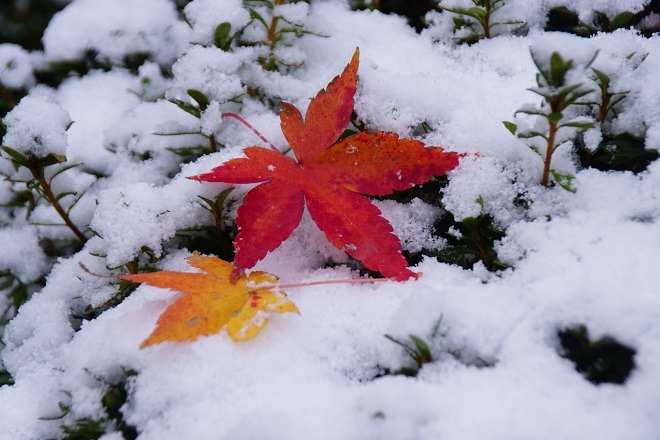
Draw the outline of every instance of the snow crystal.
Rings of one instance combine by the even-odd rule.
[[[623,10],[639,11],[649,0],[507,0],[493,19],[525,21],[528,35],[511,35],[515,26],[498,26],[497,37],[469,45],[457,44],[453,13],[430,12],[431,27],[418,35],[400,16],[350,9],[346,1],[287,3],[273,12],[324,36],[306,35],[276,49],[235,45],[227,52],[214,46],[214,32],[219,23],[230,22],[232,35],[251,20],[248,11],[239,0],[193,0],[183,9],[191,30],[169,0],[74,0],[52,20],[44,37],[45,55],[0,44],[0,66],[9,58],[17,58],[11,81],[0,68],[0,82],[7,88],[14,79],[30,92],[6,118],[5,145],[35,154],[66,153],[69,164],[81,163],[52,181],[57,192],[89,190],[70,213],[77,225],[89,225],[95,233],[74,255],[50,260],[38,243],[67,241],[72,235],[66,228],[33,224],[62,221],[43,200],[32,209],[6,207],[25,186],[0,181],[0,272],[9,271],[26,283],[46,277],[46,285],[30,297],[4,329],[1,361],[16,384],[0,387],[0,437],[24,440],[63,437],[61,425],[104,416],[102,401],[108,385],[124,378],[126,369],[138,372],[127,382],[128,400],[120,411],[125,423],[136,427],[141,439],[223,438],[314,439],[559,439],[648,440],[657,438],[660,372],[659,272],[660,250],[660,160],[638,174],[579,168],[576,139],[570,139],[554,154],[553,168],[574,174],[574,192],[540,186],[543,159],[501,124],[512,120],[521,128],[547,128],[538,117],[514,113],[523,106],[538,108],[543,98],[531,92],[537,71],[530,55],[530,46],[544,64],[555,49],[578,65],[569,79],[597,91],[583,99],[596,100],[600,92],[586,63],[599,52],[592,66],[610,77],[613,92],[628,92],[604,122],[584,135],[591,150],[610,135],[627,132],[644,140],[646,148],[660,148],[660,39],[623,29],[586,38],[542,31],[550,7],[566,6],[588,21],[597,9],[612,17]],[[412,270],[423,273],[417,281],[319,285],[283,289],[302,313],[274,315],[258,338],[236,345],[224,331],[192,341],[138,348],[179,293],[142,284],[109,310],[100,311],[120,298],[117,279],[86,274],[78,263],[101,275],[117,275],[136,257],[141,269],[192,271],[176,232],[213,226],[216,222],[199,197],[213,199],[231,185],[187,180],[242,154],[243,148],[264,143],[242,124],[218,117],[223,112],[238,112],[283,151],[288,147],[279,122],[277,98],[284,98],[304,112],[312,97],[345,67],[356,47],[360,48],[359,81],[355,109],[360,121],[373,130],[390,131],[465,154],[441,191],[443,209],[416,199],[407,204],[375,201],[408,252],[445,245],[432,231],[438,215],[452,215],[456,221],[487,214],[506,235],[494,244],[498,259],[511,267],[493,274],[479,261],[471,270],[425,258]],[[332,245],[306,212],[294,234],[253,268],[277,274],[283,283],[360,278],[360,265]],[[558,331],[583,324],[593,339],[609,336],[635,350],[635,367],[624,384],[590,384],[561,353]],[[30,69],[48,70],[50,62],[78,58],[94,50],[99,67],[112,62],[107,70],[94,70],[51,87],[31,82]],[[404,349],[383,335],[412,346],[411,334],[427,342],[433,361],[422,365],[415,379],[393,373],[419,367]],[[187,90],[204,92],[210,103],[198,119],[162,97],[197,105]],[[208,145],[208,135],[215,134],[220,152],[182,159],[170,150]],[[237,185],[223,214],[233,220],[249,185]],[[122,67],[123,57],[145,51],[150,59],[136,70]],[[272,56],[295,67],[265,72],[258,58]],[[29,181],[28,169],[15,171],[3,153],[0,172]],[[264,38],[264,27],[258,24],[246,28],[243,40]],[[442,6],[474,7],[472,0],[443,0]],[[587,116],[586,107],[564,114],[566,119]],[[105,432],[104,440],[119,440],[120,432]],[[145,246],[163,259],[148,260]],[[218,244],[204,240],[206,252]]]
[[[104,145],[109,150],[117,152],[128,151],[134,154],[143,155],[148,153],[152,155],[168,155],[174,162],[172,171],[178,171],[179,163],[176,158],[172,158],[173,154],[167,150],[189,148],[206,144],[208,141],[195,132],[199,132],[199,119],[183,111],[173,104],[164,100],[155,102],[144,102],[129,110],[105,130]]]
[[[73,2],[53,17],[44,34],[43,41],[46,57],[52,61],[69,60],[82,57],[87,51],[95,51],[100,60],[121,64],[127,56],[146,53],[155,61],[162,64],[171,63],[182,51],[188,27],[177,19],[177,13],[172,2],[165,0],[142,0],[137,2],[130,0],[78,0]]]
[[[38,243],[38,237],[34,228],[25,227],[18,229],[0,229],[0,242],[4,244],[0,249],[0,271],[7,271],[11,273],[24,283],[28,283],[36,280],[46,272],[49,268],[47,258]]]
[[[113,166],[113,154],[105,148],[105,132],[129,110],[135,107],[141,101],[131,90],[138,90],[137,79],[126,72],[118,70],[109,72],[93,72],[81,78],[72,78],[65,81],[59,88],[56,95],[58,102],[68,111],[75,122],[69,130],[69,148],[67,154],[68,161],[82,163],[85,167],[101,173],[107,173]]]
[[[219,131],[220,126],[222,123],[222,112],[219,105],[218,101],[212,101],[202,113],[201,116],[201,133],[206,136],[209,136]]]
[[[192,40],[198,43],[208,45],[213,45],[214,41],[215,30],[218,25],[222,23],[230,23],[231,27],[230,34],[232,35],[240,29],[246,26],[250,19],[248,11],[243,8],[241,0],[193,0],[184,7],[184,14],[192,26]]]
[[[292,3],[286,4],[276,5],[273,11],[273,16],[280,17],[290,23],[296,25],[303,25],[309,11],[309,5],[304,2],[299,2],[297,3]]]
[[[434,221],[441,215],[442,211],[438,208],[427,204],[417,198],[405,205],[392,201],[387,201],[375,202],[374,204],[380,208],[384,216],[392,225],[394,229],[394,233],[400,240],[404,250],[412,252],[419,252],[425,249],[430,250],[440,248],[444,244],[442,239],[432,236]]]
[[[158,64],[150,62],[145,62],[138,70],[138,74],[140,78],[140,88],[136,93],[140,94],[146,101],[154,101],[164,96],[165,92],[170,86],[171,80],[164,77]]]
[[[539,63],[544,72],[550,72],[550,61],[552,54],[556,52],[562,57],[565,62],[573,60],[573,67],[568,71],[565,83],[567,85],[582,83],[582,77],[585,73],[585,69],[595,60],[598,55],[598,50],[593,41],[573,35],[562,33],[547,33],[537,37],[530,48],[533,58]]]
[[[120,266],[135,258],[143,247],[151,249],[158,257],[162,252],[162,241],[173,237],[178,229],[197,226],[204,211],[194,200],[199,183],[180,178],[176,184],[189,189],[174,198],[170,186],[157,188],[145,183],[135,184],[104,191],[99,199],[99,205],[91,224],[92,228],[102,236],[107,247],[106,258],[110,266]]]
[[[5,43],[0,45],[0,84],[10,89],[17,89],[28,88],[34,84],[35,79],[29,53],[19,46],[14,44]]]
[[[37,157],[44,157],[52,153],[65,156],[67,147],[67,130],[71,122],[70,114],[57,104],[40,97],[27,96],[21,100],[13,110],[4,117],[3,122],[7,127],[7,132],[2,141],[2,144],[27,155],[33,155]]]
[[[237,72],[242,63],[250,56],[250,51],[244,51],[239,54],[225,52],[217,48],[196,46],[188,50],[185,55],[178,60],[172,68],[175,78],[173,86],[167,93],[167,97],[183,100],[188,100],[187,89],[194,89],[204,93],[209,100],[213,100],[223,103],[244,93],[243,86]]]

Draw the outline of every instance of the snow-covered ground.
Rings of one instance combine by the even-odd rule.
[[[194,439],[573,439],[652,440],[660,433],[660,160],[640,173],[579,168],[572,141],[557,149],[552,164],[558,173],[574,175],[573,191],[540,185],[543,160],[501,123],[507,121],[544,130],[540,117],[515,112],[521,107],[538,108],[542,97],[530,91],[537,72],[529,48],[546,60],[554,50],[576,63],[573,80],[597,90],[586,63],[611,77],[611,90],[629,92],[606,123],[611,133],[628,132],[644,139],[646,149],[660,149],[660,36],[645,38],[630,29],[586,37],[542,31],[548,8],[571,4],[585,22],[596,8],[611,17],[623,11],[639,12],[649,0],[610,1],[509,0],[499,12],[503,18],[527,22],[525,35],[502,34],[469,46],[456,44],[449,14],[430,13],[430,27],[418,35],[401,17],[351,9],[342,0],[280,5],[277,14],[312,31],[275,51],[278,63],[300,65],[279,71],[263,71],[257,59],[267,53],[259,46],[236,46],[227,52],[213,45],[215,26],[228,21],[235,30],[249,23],[250,15],[239,0],[193,0],[185,9],[189,27],[169,0],[74,0],[50,22],[44,37],[44,51],[29,53],[14,45],[0,45],[0,71],[0,83],[9,88],[30,87],[30,92],[4,120],[8,131],[1,144],[35,157],[55,153],[81,165],[53,179],[56,192],[84,193],[71,212],[72,221],[95,232],[80,251],[55,261],[38,243],[75,237],[58,216],[45,202],[33,210],[0,208],[0,267],[27,285],[46,275],[46,285],[27,301],[5,328],[1,360],[15,383],[0,388],[0,439],[42,439],[63,437],[62,425],[74,426],[77,420],[108,418],[102,401],[110,383],[120,383],[131,370],[121,417],[145,440]],[[490,273],[481,262],[468,270],[427,257],[413,269],[423,274],[417,281],[313,286],[287,291],[301,313],[277,315],[257,338],[237,345],[223,332],[193,341],[138,348],[176,293],[143,285],[122,302],[88,321],[75,318],[88,306],[100,307],[117,293],[117,281],[85,274],[79,263],[98,273],[121,273],[119,268],[139,256],[145,264],[145,245],[160,259],[155,268],[188,271],[188,251],[173,240],[177,231],[214,223],[198,196],[214,198],[229,185],[194,182],[185,178],[205,172],[261,141],[242,125],[218,119],[220,111],[238,111],[279,148],[289,148],[280,129],[276,103],[281,98],[301,107],[345,67],[357,46],[361,52],[355,111],[368,130],[392,131],[465,155],[442,191],[443,204],[457,221],[487,213],[506,235],[494,247],[507,269]],[[290,283],[360,277],[346,266],[325,267],[328,260],[346,262],[306,215],[293,236],[256,266]],[[557,331],[584,324],[592,340],[607,336],[633,349],[635,367],[624,384],[589,382],[562,353]],[[376,202],[408,251],[443,248],[445,242],[431,233],[440,208],[416,200],[404,205],[391,201]],[[70,77],[54,88],[37,83],[35,73],[54,63],[80,57],[89,49],[113,68]],[[403,349],[383,335],[407,342],[412,334],[428,342],[434,361],[423,365],[416,378],[386,373],[415,365]],[[201,90],[212,103],[199,119],[164,99],[190,101],[187,89]],[[171,149],[207,146],[210,133],[226,147],[186,164]],[[136,74],[119,66],[127,53],[149,54]],[[25,167],[15,171],[4,153],[0,171],[17,179],[29,180]],[[1,203],[12,201],[18,184],[0,182]],[[244,41],[264,38],[254,23],[244,30]],[[601,136],[598,125],[584,136],[587,143]],[[233,102],[250,87],[261,95]],[[230,196],[239,199],[250,187],[240,185]],[[122,439],[110,426],[104,440]],[[446,5],[470,5],[469,1],[453,0]],[[0,296],[0,310],[10,303]]]

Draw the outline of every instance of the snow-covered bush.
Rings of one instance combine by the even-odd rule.
[[[11,439],[78,438],[435,439],[442,438],[657,439],[660,371],[659,271],[660,255],[660,11],[651,0],[447,0],[426,2],[334,0],[60,0],[38,49],[14,43],[0,43],[0,175],[0,350],[0,437]],[[305,113],[311,99],[345,67],[357,46],[360,54],[359,82],[346,136],[361,132],[390,132],[462,155],[458,167],[419,186],[371,199],[392,226],[408,264],[421,276],[416,280],[360,284],[319,284],[286,291],[301,315],[276,316],[258,338],[236,345],[225,331],[190,342],[167,342],[140,349],[162,312],[178,297],[175,292],[118,280],[115,276],[157,271],[191,271],[185,260],[195,251],[232,260],[239,207],[250,186],[188,180],[243,154],[244,148],[256,145],[290,151],[278,119],[284,100]],[[283,284],[378,276],[329,242],[306,211],[293,235],[254,267],[278,275]]]

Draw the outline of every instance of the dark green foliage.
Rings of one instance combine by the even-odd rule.
[[[298,65],[290,65],[277,58],[274,50],[279,47],[287,47],[292,45],[296,39],[306,35],[322,36],[307,29],[303,25],[289,22],[284,18],[274,15],[264,17],[257,8],[262,7],[268,8],[272,12],[277,5],[281,5],[287,3],[298,3],[302,0],[243,0],[244,7],[249,11],[251,20],[250,24],[255,24],[262,27],[266,32],[266,38],[262,41],[255,43],[242,40],[242,35],[244,28],[237,31],[231,38],[237,44],[243,46],[265,46],[269,53],[262,57],[258,60],[264,70],[273,71],[286,72],[293,67],[298,67]],[[258,95],[261,91],[255,90],[250,95]],[[226,46],[232,45],[230,41]]]
[[[433,362],[434,360],[428,343],[422,339],[414,335],[409,335],[409,342],[397,339],[389,335],[385,335],[386,338],[398,345],[402,347],[409,356],[415,362],[415,367],[405,367],[396,371],[387,373],[393,375],[403,375],[413,377],[417,376],[418,372],[422,368],[424,364]]]
[[[396,338],[389,335],[384,335],[387,339],[400,346],[414,363],[413,365],[401,368],[397,370],[391,370],[387,368],[378,367],[379,372],[374,379],[380,377],[388,375],[402,375],[412,377],[416,377],[424,365],[450,358],[456,360],[464,365],[480,368],[492,367],[495,363],[494,361],[485,359],[467,349],[462,350],[451,346],[445,339],[448,331],[443,325],[443,320],[441,316],[435,323],[431,331],[426,338],[422,338],[415,335],[408,335],[407,339]]]
[[[30,180],[12,180],[10,176],[4,174],[5,180],[23,184],[31,195],[23,197],[31,210],[38,200],[43,200],[53,207],[64,223],[74,234],[82,245],[86,242],[87,238],[84,233],[71,220],[70,213],[83,196],[86,190],[79,193],[73,192],[57,193],[53,191],[53,180],[62,174],[78,166],[78,164],[67,164],[65,157],[52,153],[42,157],[38,157],[32,154],[25,155],[7,146],[3,146],[2,150],[17,171],[21,167],[27,168],[32,176]],[[57,166],[53,174],[46,178],[46,167]],[[66,206],[61,203],[63,198],[67,199]]]
[[[187,93],[195,102],[195,104],[176,99],[169,99],[168,101],[174,104],[184,111],[192,115],[197,118],[201,118],[202,113],[206,110],[210,102],[207,96],[201,91],[194,89],[188,89]],[[174,149],[170,147],[168,150],[179,156],[184,163],[193,161],[205,154],[217,152],[219,147],[225,147],[216,143],[215,134],[211,133],[208,137],[208,146],[199,145],[192,147]],[[199,130],[192,132],[154,133],[160,136],[174,136],[196,134],[203,136]]]
[[[214,199],[210,199],[199,196],[201,206],[212,214],[214,221],[214,225],[201,226],[197,228],[177,231],[176,237],[177,247],[184,247],[190,251],[197,251],[203,254],[212,254],[226,261],[232,262],[234,258],[235,252],[233,246],[233,240],[238,232],[234,219],[226,213],[236,201],[228,198],[234,188],[232,187],[223,191]]]
[[[6,129],[5,125],[1,123],[1,118],[5,117],[7,113],[13,109],[16,105],[25,95],[25,91],[21,90],[13,90],[7,89],[0,84],[0,139],[2,139],[6,133]]]
[[[472,32],[465,37],[457,39],[459,43],[473,44],[484,38],[493,38],[497,33],[496,28],[500,29],[504,26],[516,26],[512,30],[517,31],[523,28],[526,24],[522,21],[509,19],[504,21],[495,21],[492,15],[505,5],[504,0],[471,0],[475,7],[465,8],[451,8],[439,6],[440,9],[456,15],[453,20],[456,29],[466,28]]]
[[[12,0],[3,0],[0,4],[0,42],[17,44],[28,50],[38,50],[43,49],[41,42],[41,38],[46,27],[54,14],[61,10],[65,5],[65,3],[51,0],[24,0],[20,1]]]
[[[381,371],[377,377],[388,375],[403,375],[411,377],[417,376],[420,370],[425,364],[434,362],[434,357],[432,354],[430,345],[435,339],[444,337],[445,333],[441,331],[442,321],[442,316],[436,322],[431,331],[428,338],[429,343],[422,338],[415,335],[409,335],[407,340],[399,339],[389,335],[385,335],[386,338],[403,348],[406,353],[414,363],[414,366],[401,368],[401,369],[394,371],[387,369],[380,369]]]
[[[435,222],[436,235],[447,239],[447,246],[439,250],[422,250],[423,255],[435,257],[438,261],[458,265],[467,269],[472,268],[476,262],[481,261],[489,271],[505,270],[508,266],[499,260],[494,247],[495,242],[503,238],[505,234],[494,225],[492,217],[487,214],[481,214],[476,217],[469,217],[459,222],[456,221],[451,213],[447,212]],[[457,230],[461,235],[455,235],[451,230]]]
[[[595,150],[587,149],[583,137],[579,137],[576,141],[580,163],[584,168],[588,167],[606,171],[631,171],[635,174],[645,170],[651,162],[655,161],[660,156],[657,150],[646,148],[643,137],[638,137],[627,132],[616,134],[612,133],[610,124],[612,117],[617,115],[617,105],[627,98],[628,92],[624,91],[615,92],[611,90],[611,78],[605,73],[596,69],[591,69],[594,74],[593,79],[600,90],[600,101],[587,103],[597,121],[601,124],[602,140]],[[646,56],[642,56],[640,61],[632,65],[633,71],[645,60]],[[629,61],[636,54],[632,53],[627,57]]]
[[[627,133],[623,133],[602,141],[595,151],[589,151],[581,144],[579,150],[579,157],[582,166],[593,168],[604,171],[631,171],[635,174],[645,170],[651,162],[657,160],[660,156],[658,150],[649,149],[645,148],[644,140]]]
[[[9,299],[9,302],[0,314],[0,330],[13,317],[18,310],[30,297],[30,290],[27,285],[19,280],[19,279],[9,272],[0,273],[0,292],[5,298]]]
[[[123,280],[118,283],[118,288],[117,293],[100,306],[96,307],[92,307],[91,305],[87,305],[82,312],[72,314],[73,319],[81,320],[80,324],[84,321],[92,320],[96,318],[106,311],[118,305],[130,295],[137,288],[136,284]],[[80,325],[75,325],[74,328],[76,331],[80,330]]]
[[[71,424],[62,425],[61,429],[64,435],[64,440],[88,440],[97,439],[106,434],[112,432],[120,432],[125,440],[133,440],[137,438],[138,434],[135,427],[127,423],[121,411],[121,407],[127,402],[129,396],[128,391],[128,385],[130,378],[138,374],[132,370],[124,370],[124,375],[120,381],[114,382],[109,382],[99,379],[107,388],[101,400],[101,404],[105,412],[104,416],[98,419],[86,418],[77,419]],[[67,405],[60,403],[60,407],[63,413],[61,417],[51,418],[52,419],[62,418],[69,413],[70,409]]]
[[[573,191],[572,185],[573,176],[557,172],[550,166],[554,152],[569,139],[557,140],[557,134],[561,128],[573,128],[574,137],[578,138],[586,130],[595,126],[595,122],[588,116],[580,118],[564,119],[569,109],[579,106],[589,107],[594,104],[581,99],[594,91],[578,83],[569,84],[567,78],[568,73],[577,67],[586,68],[592,64],[599,52],[594,53],[593,57],[583,66],[575,66],[573,60],[563,58],[561,54],[555,51],[550,56],[548,60],[541,60],[537,54],[531,51],[532,59],[538,71],[536,75],[537,87],[528,89],[544,98],[541,105],[533,108],[525,108],[518,110],[516,114],[521,113],[546,119],[548,127],[545,131],[525,130],[518,130],[517,125],[511,122],[504,121],[505,127],[520,139],[525,141],[530,149],[538,154],[543,160],[543,170],[541,184],[545,186],[550,186],[552,182],[568,190]],[[530,139],[541,138],[546,149],[543,153]]]
[[[75,320],[72,324],[75,331],[80,330],[82,323],[96,318],[106,311],[120,304],[134,292],[137,286],[134,282],[119,280],[116,293],[102,304],[98,306],[84,305],[76,310],[72,311],[71,317]],[[149,272],[153,272],[157,270],[155,265],[159,260],[150,248],[143,246],[141,249],[141,254],[131,261],[122,266],[108,269],[113,270],[121,268],[121,272],[131,274]],[[87,269],[81,265],[83,270],[87,272]]]
[[[560,344],[560,356],[570,360],[575,364],[575,369],[583,375],[586,379],[595,384],[607,383],[624,384],[635,366],[634,358],[635,350],[608,336],[602,337],[596,340],[591,340],[587,329],[584,325],[573,326],[557,331]]]
[[[13,377],[11,375],[4,367],[0,366],[0,387],[7,385],[13,385],[14,383]]]
[[[587,37],[599,32],[611,32],[620,28],[628,28],[632,26],[635,15],[629,12],[625,11],[614,17],[610,20],[607,15],[599,11],[595,11],[594,19],[592,23],[585,23],[580,20],[577,13],[564,6],[551,9],[548,14],[548,19],[545,30],[550,31],[558,31],[576,34],[580,36]]]
[[[390,195],[382,197],[375,197],[379,200],[393,200],[399,203],[410,203],[413,199],[418,198],[428,204],[441,207],[440,194],[441,189],[445,187],[448,181],[446,175],[441,177],[436,177],[424,184],[415,186],[405,191],[395,191]]]
[[[577,13],[569,8],[564,6],[551,9],[548,14],[548,19],[545,28],[546,31],[557,31],[571,33],[584,37],[588,37],[600,32],[612,32],[618,29],[627,28],[634,28],[647,37],[660,30],[660,26],[656,22],[655,27],[647,28],[643,26],[644,19],[655,13],[660,13],[660,2],[656,1],[651,1],[641,12],[634,14],[628,11],[624,11],[611,18],[602,12],[596,10],[592,21],[588,23],[581,21]]]
[[[410,266],[419,263],[424,255],[433,257],[442,262],[459,265],[465,268],[472,268],[477,261],[482,261],[488,270],[495,271],[504,269],[509,266],[499,261],[493,244],[506,235],[494,225],[492,217],[486,214],[482,214],[475,218],[471,217],[459,222],[455,220],[453,214],[446,210],[441,201],[441,189],[447,185],[448,178],[444,177],[435,178],[424,184],[416,186],[404,191],[396,191],[392,195],[376,198],[382,200],[392,200],[402,203],[410,203],[413,199],[418,198],[428,204],[444,209],[444,214],[435,221],[433,235],[447,240],[448,246],[440,250],[426,250],[416,253],[403,252]],[[449,230],[456,230],[460,232],[460,237]],[[483,202],[480,198],[479,203],[483,206]]]

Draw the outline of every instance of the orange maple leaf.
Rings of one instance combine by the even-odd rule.
[[[269,312],[299,312],[294,303],[287,299],[285,294],[274,287],[279,279],[275,276],[264,272],[256,271],[239,278],[235,284],[230,283],[230,275],[234,268],[232,264],[215,257],[203,256],[195,253],[186,260],[191,265],[203,271],[195,273],[166,271],[119,276],[120,279],[178,291],[185,295],[175,301],[160,315],[155,329],[141,345],[143,347],[167,341],[193,340],[200,336],[214,334],[220,331],[225,326],[230,337],[235,341],[241,342],[255,337],[267,323]],[[269,288],[258,288],[265,283]]]
[[[305,117],[291,104],[283,102],[280,115],[282,130],[298,161],[279,152],[255,146],[243,149],[247,158],[233,159],[207,173],[190,178],[195,180],[239,184],[262,183],[246,193],[236,219],[240,231],[234,242],[236,272],[231,276],[236,277],[254,265],[288,238],[299,223],[306,205],[311,217],[333,245],[359,260],[368,268],[379,271],[385,276],[404,280],[414,276],[401,252],[401,245],[389,222],[381,216],[381,212],[366,196],[380,196],[421,184],[454,168],[458,163],[458,154],[443,152],[442,148],[428,148],[420,141],[400,138],[393,132],[359,133],[336,142],[350,121],[357,84],[359,53],[357,49],[346,69],[311,100]]]

